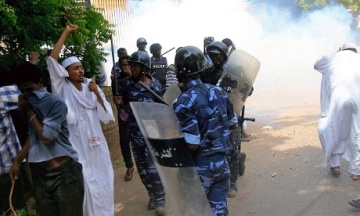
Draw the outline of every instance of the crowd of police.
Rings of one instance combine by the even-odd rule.
[[[233,106],[224,90],[219,87],[219,81],[227,65],[227,61],[232,52],[236,49],[234,44],[228,37],[221,41],[215,41],[213,37],[204,37],[204,50],[191,46],[179,47],[176,51],[174,64],[168,65],[167,59],[162,54],[162,47],[159,43],[155,43],[150,46],[151,58],[146,50],[147,40],[142,37],[137,39],[136,43],[138,50],[129,56],[125,48],[118,49],[118,60],[115,64],[111,73],[114,101],[118,108],[119,114],[120,143],[126,168],[125,181],[131,181],[134,169],[132,159],[132,154],[141,180],[148,192],[149,197],[148,210],[156,209],[156,215],[165,215],[165,192],[158,173],[151,157],[151,152],[146,145],[145,141],[130,105],[130,102],[153,102],[157,101],[156,97],[148,91],[144,90],[138,83],[143,82],[147,87],[161,97],[171,84],[176,85],[181,89],[182,93],[172,105],[177,116],[185,140],[188,145],[196,167],[207,196],[213,215],[229,215],[226,198],[236,197],[238,176],[244,175],[246,154],[241,152],[242,124],[237,118]]]

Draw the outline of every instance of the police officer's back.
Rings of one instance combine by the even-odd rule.
[[[205,58],[201,50],[193,46],[186,46],[178,51],[175,57],[176,75],[180,83],[183,83],[182,93],[173,104],[173,107],[181,127],[183,136],[192,154],[195,165],[214,215],[229,216],[226,198],[230,184],[230,171],[226,156],[230,143],[229,139],[230,129],[234,129],[237,125],[237,119],[235,115],[233,107],[226,92],[222,88],[210,84],[202,83],[199,77],[205,63]]]

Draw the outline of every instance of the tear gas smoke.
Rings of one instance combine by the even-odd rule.
[[[203,49],[203,37],[212,36],[219,41],[227,37],[232,39],[238,49],[242,49],[258,58],[261,62],[261,69],[254,84],[255,92],[247,101],[258,100],[266,106],[270,103],[275,107],[280,106],[287,100],[295,104],[303,104],[302,101],[313,99],[318,100],[319,96],[321,75],[313,69],[314,62],[323,55],[337,51],[343,43],[351,41],[356,43],[356,33],[350,27],[353,21],[352,17],[345,8],[339,5],[334,5],[299,16],[293,16],[288,7],[274,6],[263,4],[251,4],[247,1],[231,0],[199,0],[195,1],[189,0],[177,1],[168,0],[128,1],[126,11],[115,12],[115,14],[128,14],[126,22],[118,23],[114,21],[117,31],[122,36],[114,35],[119,39],[115,50],[120,47],[125,47],[130,54],[137,49],[135,40],[139,37],[145,37],[148,42],[147,50],[152,43],[161,43],[164,52],[173,47],[193,45]],[[174,62],[175,50],[166,55],[169,64]],[[106,67],[111,68],[112,63],[109,58]],[[123,19],[125,15],[115,18],[115,20]]]

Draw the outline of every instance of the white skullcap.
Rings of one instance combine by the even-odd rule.
[[[354,43],[349,42],[351,43],[344,43],[341,49],[343,50],[348,49],[356,49],[356,44]]]
[[[77,62],[81,62],[80,61],[77,57],[73,56],[69,57],[63,60],[62,65],[65,69],[66,68],[70,65]]]

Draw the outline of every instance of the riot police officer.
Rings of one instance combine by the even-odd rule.
[[[141,37],[137,39],[137,44],[136,42],[138,49],[138,51],[142,51],[147,52],[146,50],[147,42],[145,38]]]
[[[204,69],[204,71],[201,77],[202,82],[217,85],[221,77],[226,66],[227,61],[228,57],[228,49],[227,45],[220,41],[214,41],[211,45],[207,47],[207,52],[213,63],[213,65]],[[229,146],[230,150],[228,153],[228,159],[230,166],[231,175],[230,180],[230,188],[229,192],[228,197],[232,197],[236,196],[237,190],[237,181],[239,172],[239,168],[245,170],[245,160],[246,154],[240,154],[241,146],[241,127],[237,127],[233,132],[230,137],[230,141],[231,145]],[[243,156],[243,158],[240,157]]]
[[[156,209],[156,215],[165,215],[165,194],[164,189],[148,148],[145,142],[144,138],[136,121],[134,114],[130,107],[129,111],[128,124],[128,129],[130,136],[134,158],[140,178],[147,190],[150,198],[148,206],[148,210]],[[117,99],[116,104],[122,104],[128,107],[129,103],[134,101],[143,102],[154,102],[155,98],[152,94],[139,86],[138,82],[141,81],[157,94],[161,95],[161,85],[158,80],[155,79],[145,72],[149,67],[150,59],[148,53],[141,51],[135,51],[130,57],[128,61],[130,63],[132,75],[123,79],[123,88],[121,92],[122,99]]]
[[[228,52],[228,56],[230,56],[233,51],[236,50],[235,44],[233,42],[230,38],[225,38],[221,41],[225,44],[226,44],[229,50]]]
[[[229,215],[226,198],[229,188],[229,180],[230,172],[226,154],[228,149],[230,128],[237,127],[237,119],[234,112],[233,106],[230,101],[226,92],[221,88],[214,85],[202,83],[200,79],[200,74],[205,64],[205,57],[201,50],[193,46],[187,46],[178,50],[175,57],[176,75],[179,82],[183,84],[182,93],[173,105],[179,123],[182,129],[183,136],[188,145],[188,147],[192,153],[193,159],[209,202],[213,215],[221,215],[225,216]]]
[[[201,80],[206,83],[209,83],[215,85],[217,84],[226,66],[226,64],[228,57],[227,55],[228,51],[228,47],[223,42],[219,41],[216,41],[212,43],[206,49],[207,54],[208,54],[212,61],[212,65],[206,68],[205,69],[203,74],[202,75]]]
[[[151,58],[151,72],[152,76],[158,80],[162,85],[163,92],[166,88],[166,73],[168,65],[166,57],[164,57],[161,55],[162,47],[159,43],[155,43],[150,46],[150,51],[153,55]]]
[[[228,58],[232,53],[232,52],[236,50],[235,44],[233,42],[230,38],[225,38],[221,41],[228,46]],[[246,154],[242,152],[240,154],[240,158],[239,175],[241,176],[244,174],[245,170],[245,164]],[[240,125],[242,125],[241,133],[242,132],[241,136],[242,140],[248,140],[252,137],[246,131],[246,122],[239,122]],[[252,87],[251,91],[248,96],[249,97],[253,93],[254,89],[254,87]],[[242,109],[245,110],[245,109],[246,108]],[[244,113],[241,114],[244,115]],[[241,117],[239,120],[240,121]]]

